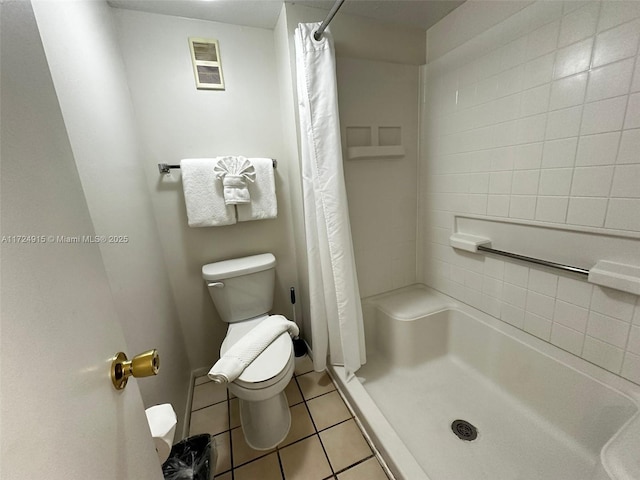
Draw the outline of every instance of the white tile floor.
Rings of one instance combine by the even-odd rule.
[[[374,455],[373,451],[327,373],[314,372],[309,357],[297,358],[295,375],[285,390],[291,411],[292,421],[290,432],[284,441],[271,451],[257,451],[250,448],[244,440],[239,418],[238,399],[228,394],[225,386],[208,381],[206,376],[197,378],[194,387],[189,435],[208,433],[213,435],[218,454],[218,459],[215,471],[217,480],[322,480],[326,479],[343,480],[385,480],[389,478]]]

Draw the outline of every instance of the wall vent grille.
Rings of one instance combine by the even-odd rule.
[[[219,46],[217,40],[190,37],[189,42],[191,57],[197,89],[217,89],[221,90],[225,89],[221,63]]]

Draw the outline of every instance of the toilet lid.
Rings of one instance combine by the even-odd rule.
[[[284,372],[286,374],[286,368],[290,361],[293,350],[292,340],[288,332],[284,332],[273,341],[241,374],[234,382],[248,388],[264,388],[278,381]],[[269,316],[265,315],[254,319],[229,324],[227,334],[222,344],[220,351],[222,357],[235,343]]]

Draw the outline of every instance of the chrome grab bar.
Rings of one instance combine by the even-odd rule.
[[[493,254],[507,257],[540,265],[547,267],[561,270],[587,276],[589,275],[589,270],[567,265],[557,263],[549,261],[526,256],[500,250],[495,249],[481,245],[477,245],[477,250]]]

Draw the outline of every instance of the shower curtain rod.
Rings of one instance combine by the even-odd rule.
[[[346,0],[337,0],[329,12],[327,16],[318,29],[313,34],[315,41],[319,41],[323,33],[333,18],[344,2]]]

